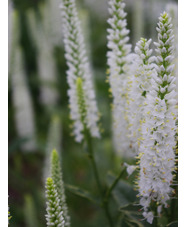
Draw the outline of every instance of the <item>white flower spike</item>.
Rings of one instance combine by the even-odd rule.
[[[175,75],[173,71],[174,66],[172,62],[174,59],[173,53],[174,49],[174,38],[172,28],[171,20],[165,11],[160,17],[157,29],[158,33],[158,43],[155,42],[157,55],[155,68],[157,73],[152,75],[152,87],[147,97],[147,104],[145,109],[146,113],[145,117],[145,121],[142,127],[143,140],[140,146],[141,157],[140,158],[140,176],[138,181],[139,187],[140,204],[143,206],[144,212],[144,216],[150,224],[153,220],[153,215],[150,209],[151,201],[153,200],[159,203],[158,212],[160,212],[161,205],[167,208],[167,201],[170,199],[172,192],[171,186],[174,180],[175,162],[175,149],[176,143],[175,138],[175,134],[177,130],[176,121],[177,110],[176,107],[177,99],[176,101],[175,82]]]
[[[113,124],[114,138],[117,152],[121,152],[125,155],[128,155],[130,148],[130,142],[127,136],[127,132],[128,118],[127,112],[126,103],[128,99],[129,85],[128,87],[127,81],[129,76],[130,64],[130,60],[129,55],[131,51],[131,46],[132,45],[128,44],[129,39],[128,35],[130,31],[126,28],[127,24],[126,17],[126,12],[124,11],[125,5],[122,0],[109,0],[109,12],[111,17],[108,20],[110,27],[108,30],[108,37],[107,35],[108,43],[108,48],[110,49],[107,54],[108,59],[109,73],[109,80],[113,97]]]
[[[129,136],[132,142],[132,144],[136,151],[137,153],[139,148],[141,140],[143,139],[141,131],[141,126],[144,121],[144,109],[146,105],[146,97],[149,92],[151,88],[151,81],[152,75],[154,72],[153,67],[155,66],[152,62],[154,58],[155,57],[151,57],[152,51],[149,47],[151,43],[152,39],[146,40],[148,39],[141,38],[139,42],[137,42],[135,49],[136,56],[135,61],[136,59],[136,69],[132,78],[132,81],[133,85],[129,93],[129,98],[130,102],[129,105],[129,109],[130,115],[128,116],[129,118]]]
[[[99,119],[98,112],[93,84],[91,72],[87,55],[85,45],[83,34],[78,16],[77,9],[76,10],[75,0],[62,0],[61,6],[63,23],[64,37],[65,50],[66,52],[65,56],[67,61],[68,69],[67,74],[68,78],[67,78],[70,89],[68,91],[69,100],[70,104],[70,116],[73,121],[73,133],[77,142],[81,142],[84,137],[83,133],[85,128],[84,126],[88,129],[92,137],[100,138],[100,134],[97,123]],[[79,77],[82,82],[83,96],[85,104],[86,112],[85,120],[83,123],[81,120],[81,115],[78,103],[78,99],[77,86],[76,84]]]
[[[174,58],[175,69],[174,71],[176,75],[176,89],[179,89],[178,88],[178,4],[175,2],[176,3],[172,2],[171,2],[166,5],[166,10],[170,16],[172,20],[174,36],[174,41],[175,49],[174,54],[175,52],[175,60]],[[177,91],[179,90],[177,90],[175,90]]]

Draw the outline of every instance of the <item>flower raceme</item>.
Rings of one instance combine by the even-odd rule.
[[[61,6],[63,23],[64,37],[64,41],[66,54],[65,55],[68,67],[67,76],[69,87],[68,93],[70,106],[70,116],[73,122],[73,133],[77,142],[81,142],[84,137],[84,125],[90,132],[91,136],[99,138],[100,135],[97,123],[99,119],[94,89],[93,86],[92,76],[86,51],[84,39],[76,7],[75,0],[62,0]],[[78,84],[81,78],[82,82],[82,91],[84,95],[84,105],[86,110],[85,113],[84,120],[82,123],[82,117],[78,102],[78,90],[77,82]]]
[[[46,218],[47,222],[47,226],[62,227],[66,226],[65,225],[65,222],[63,216],[63,211],[61,210],[60,203],[60,199],[59,199],[55,184],[54,183],[52,179],[53,178],[47,178],[46,183],[46,193],[47,203],[46,201],[47,207],[47,213]]]
[[[142,134],[141,131],[141,126],[144,120],[144,109],[146,105],[146,97],[151,87],[151,81],[152,75],[154,72],[153,67],[155,66],[152,62],[154,58],[155,57],[151,57],[152,51],[149,47],[152,41],[151,39],[147,40],[148,39],[141,38],[139,42],[137,42],[135,49],[136,56],[135,59],[136,63],[135,70],[134,74],[131,80],[132,84],[132,87],[129,93],[129,113],[130,111],[129,120],[129,137],[132,141],[132,144],[136,151],[137,153],[139,148]]]
[[[108,33],[107,40],[108,38],[108,45],[109,50],[107,54],[108,59],[109,73],[109,81],[112,93],[113,99],[113,122],[114,138],[117,151],[123,152],[127,155],[130,145],[129,139],[127,137],[127,126],[128,122],[126,105],[125,104],[128,99],[128,92],[129,90],[127,86],[127,82],[129,74],[130,66],[130,60],[129,55],[131,51],[131,46],[132,45],[128,44],[129,39],[128,35],[130,31],[126,28],[127,24],[126,17],[126,12],[124,11],[125,5],[122,0],[109,0],[109,10],[110,18],[107,20],[111,28],[107,29]]]
[[[49,168],[51,161],[51,152],[55,146],[56,150],[61,150],[61,139],[62,135],[61,130],[62,129],[60,119],[58,115],[54,115],[51,117],[51,121],[49,126],[47,138],[47,142],[45,152],[45,156],[43,172],[43,176],[44,184],[45,184],[46,179],[50,174],[50,168]]]
[[[70,217],[68,214],[68,208],[66,202],[65,192],[61,169],[59,156],[58,152],[54,149],[51,154],[51,176],[53,180],[56,187],[57,193],[58,193],[59,203],[60,206],[62,211],[63,211],[63,215],[65,222],[64,226],[67,227],[71,226],[70,225]]]
[[[175,71],[176,77],[176,89],[179,89],[178,88],[178,5],[175,1],[175,3],[171,2],[166,5],[166,10],[171,18],[172,19],[171,23],[173,24],[173,29],[172,27],[174,34],[174,42],[175,48],[174,52],[175,56],[174,60],[175,68],[174,73]],[[177,91],[179,90],[177,90],[175,90]]]
[[[157,209],[158,213],[160,213],[163,206],[167,207],[167,202],[170,198],[173,191],[171,186],[174,180],[175,162],[175,146],[176,148],[175,134],[177,130],[176,121],[177,111],[176,107],[177,99],[176,101],[175,83],[174,64],[172,64],[174,58],[173,54],[174,50],[174,38],[172,28],[171,20],[166,12],[165,12],[160,16],[157,28],[158,34],[158,42],[155,43],[157,56],[155,58],[156,63],[155,68],[156,73],[152,75],[152,82],[151,80],[152,87],[148,94],[147,94],[145,110],[145,119],[143,125],[141,126],[142,130],[142,136],[143,138],[139,150],[140,168],[138,184],[140,203],[143,207],[144,210],[143,215],[151,224],[153,220],[153,214],[150,210],[151,202],[152,200],[156,201],[159,205]]]

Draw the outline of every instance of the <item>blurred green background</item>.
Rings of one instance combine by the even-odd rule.
[[[63,33],[58,6],[60,1],[54,0],[15,0],[9,3],[9,106],[9,201],[10,212],[12,217],[10,226],[15,227],[45,226],[45,199],[43,177],[45,154],[50,147],[55,146],[59,151],[62,157],[63,178],[65,183],[79,186],[86,190],[91,191],[93,195],[97,195],[97,190],[87,155],[81,144],[76,143],[71,135],[67,91],[68,87],[66,76],[67,67],[64,55]],[[94,147],[96,159],[101,177],[105,184],[111,180],[112,176],[108,174],[108,170],[116,176],[119,172],[124,158],[114,152],[112,140],[111,106],[112,100],[109,94],[109,86],[106,73],[107,67],[106,60],[107,45],[106,34],[108,13],[107,12],[107,0],[77,0],[79,15],[82,21],[83,29],[93,72],[98,105],[101,114],[100,127],[102,131],[102,140],[94,140]],[[154,0],[126,0],[126,7],[128,26],[130,30],[130,42],[134,45],[142,37],[156,39],[156,25],[160,13],[164,11],[167,3],[178,1]],[[66,189],[66,194],[72,226],[81,227],[107,226],[103,212],[98,206],[83,198],[78,197]],[[20,72],[24,75],[24,86],[29,98],[23,103],[22,122],[16,115],[20,107],[17,103],[23,98],[15,88],[16,80],[15,74]],[[21,136],[17,127],[24,128],[25,124],[30,135]],[[18,44],[22,55],[22,62],[15,62],[18,57],[16,53]],[[120,205],[125,205],[125,195],[121,195]],[[111,201],[111,210],[117,206],[115,201]],[[44,73],[49,74],[49,78],[41,77]],[[175,220],[177,214],[169,220]],[[122,178],[126,180],[126,173]],[[131,195],[136,195],[132,190]],[[162,223],[167,223],[163,219]],[[29,131],[30,126],[33,130]],[[131,177],[130,182],[134,181]]]

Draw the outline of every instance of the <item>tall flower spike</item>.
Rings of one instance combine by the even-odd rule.
[[[59,199],[57,191],[53,181],[52,178],[47,178],[46,183],[46,195],[47,203],[46,201],[47,207],[47,216],[46,214],[47,226],[50,227],[48,226],[60,227],[64,227],[65,225],[65,221],[63,217],[63,211],[61,210],[60,203],[60,199]]]
[[[60,37],[62,36],[52,35],[51,29],[48,29],[48,27],[56,27],[56,25],[52,26],[50,19],[49,12],[51,12],[46,9],[50,8],[48,6],[49,2],[56,2],[54,1],[45,1],[47,2],[45,7],[41,4],[39,8],[40,14],[41,14],[41,18],[39,19],[35,13],[34,10],[30,9],[27,14],[28,20],[28,24],[30,31],[32,35],[32,38],[37,49],[38,70],[38,74],[40,82],[40,96],[39,98],[42,104],[46,106],[49,109],[53,109],[56,105],[58,97],[58,93],[56,88],[57,82],[57,71],[55,63],[55,59],[53,57],[53,50],[54,48],[53,37]]]
[[[83,87],[82,85],[84,96],[85,106],[86,110],[85,123],[86,128],[90,131],[91,136],[99,138],[100,135],[97,123],[99,119],[97,105],[96,103],[91,72],[87,55],[84,42],[84,39],[75,3],[75,0],[62,0],[62,4],[61,4],[63,24],[64,36],[64,41],[66,54],[65,55],[68,67],[67,76],[68,83],[70,88],[68,91],[69,100],[70,104],[70,116],[74,123],[73,125],[74,127],[73,133],[77,142],[81,142],[84,136],[83,137],[84,126],[79,112],[77,88],[76,84],[77,78],[82,78]]]
[[[111,28],[107,29],[108,33],[107,40],[108,38],[108,48],[110,49],[107,54],[108,59],[109,73],[110,74],[109,79],[110,84],[113,97],[113,122],[114,138],[117,152],[124,151],[126,156],[130,146],[129,140],[126,135],[127,133],[127,122],[128,120],[126,112],[126,107],[125,103],[127,102],[128,98],[128,91],[129,91],[127,83],[127,79],[130,67],[129,68],[130,63],[129,54],[131,51],[131,46],[132,45],[128,44],[129,39],[128,35],[130,31],[126,28],[127,24],[126,17],[126,12],[124,11],[125,5],[122,0],[109,0],[109,12],[112,17],[107,20]]]
[[[62,177],[62,173],[60,164],[59,155],[57,151],[55,150],[53,150],[51,154],[51,176],[53,180],[55,185],[56,185],[56,189],[58,194],[58,198],[60,199],[59,204],[63,212],[63,216],[65,221],[65,227],[69,227],[70,225],[70,218],[68,214],[68,210],[66,202],[65,194],[64,185]]]
[[[176,92],[178,88],[178,5],[175,1],[175,3],[171,2],[166,5],[166,10],[170,16],[172,20],[174,36],[175,54],[174,64],[175,64],[176,83]]]
[[[31,151],[35,150],[36,146],[36,138],[35,136],[36,132],[34,114],[32,103],[31,95],[26,81],[26,74],[24,64],[24,60],[23,51],[20,45],[19,41],[20,37],[19,16],[18,12],[14,9],[13,18],[13,22],[12,39],[11,43],[12,43],[9,69],[10,71],[10,79],[12,94],[12,99],[15,111],[15,123],[17,134],[20,138],[24,138],[29,141],[27,141],[21,145],[22,150]]]
[[[165,12],[160,16],[157,28],[158,34],[158,43],[155,43],[156,47],[155,51],[157,52],[156,63],[155,65],[156,73],[152,75],[152,86],[151,90],[147,96],[147,105],[145,109],[146,113],[146,117],[145,122],[142,126],[143,141],[140,147],[141,156],[140,159],[140,168],[139,189],[140,203],[143,207],[144,211],[143,215],[147,220],[148,222],[152,223],[153,219],[153,214],[150,210],[151,200],[156,201],[159,205],[157,210],[160,214],[162,206],[167,207],[167,202],[170,198],[172,191],[171,185],[173,185],[175,168],[175,155],[174,151],[176,144],[175,137],[175,133],[177,129],[176,122],[176,103],[175,80],[175,76],[173,72],[174,66],[172,62],[174,59],[173,53],[174,49],[173,45],[174,41],[171,20],[166,12]]]
[[[51,152],[55,147],[57,151],[58,150],[61,150],[61,144],[62,132],[61,122],[59,116],[55,115],[53,115],[49,126],[48,133],[47,142],[45,150],[45,156],[43,172],[43,180],[45,185],[46,178],[50,175],[50,170],[51,156]]]
[[[135,48],[136,58],[136,69],[134,74],[132,78],[133,85],[129,94],[130,103],[129,108],[130,115],[129,116],[129,136],[132,142],[133,147],[138,151],[138,148],[142,139],[141,129],[141,125],[144,120],[144,110],[146,103],[146,95],[148,94],[151,87],[151,76],[153,72],[153,66],[152,60],[155,58],[151,57],[152,51],[149,47],[151,43],[152,40],[150,38],[147,42],[147,39],[141,38],[139,42],[138,41]]]
[[[13,61],[14,61],[11,69],[12,75],[11,79],[12,93],[12,97],[15,110],[15,122],[17,133],[20,138],[24,138],[29,139],[21,146],[23,151],[31,151],[35,150],[36,146],[36,140],[35,135],[36,133],[34,117],[34,113],[32,103],[31,95],[26,82],[26,78],[23,61],[23,53],[21,47],[19,47],[18,43],[15,47],[15,53]]]

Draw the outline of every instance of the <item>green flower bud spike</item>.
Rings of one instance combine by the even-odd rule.
[[[65,194],[64,185],[62,177],[62,173],[61,169],[59,156],[58,152],[54,149],[51,154],[51,176],[53,180],[55,185],[56,185],[56,189],[58,194],[59,200],[60,198],[59,204],[63,212],[63,216],[65,221],[65,227],[69,227],[70,225],[70,218],[68,214],[68,208],[66,204],[66,199]]]
[[[56,187],[52,179],[53,178],[47,178],[46,183],[46,195],[47,203],[46,201],[47,206],[47,210],[46,208],[47,213],[46,217],[47,223],[47,227],[51,226],[58,227],[64,227],[65,225],[65,221],[63,217],[63,212],[60,205],[60,200],[57,192]]]

